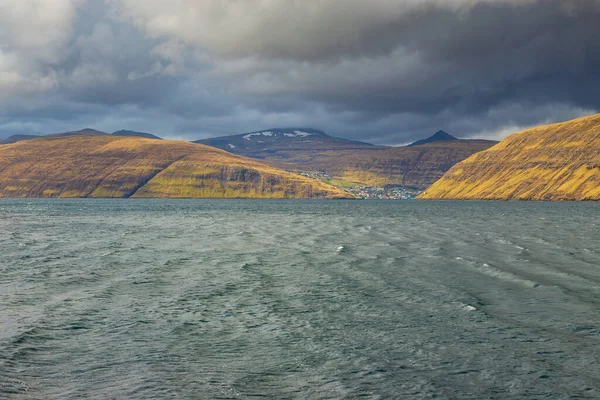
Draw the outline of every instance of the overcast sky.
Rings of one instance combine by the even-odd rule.
[[[600,111],[600,0],[153,0],[0,0],[0,138],[16,134],[46,134],[90,127],[106,131],[129,129],[150,132],[164,137],[190,140],[280,127],[315,127],[337,136],[380,144],[401,144],[430,135],[441,128],[459,137],[501,138],[525,127],[591,114]]]

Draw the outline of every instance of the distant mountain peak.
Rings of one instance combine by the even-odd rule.
[[[13,135],[7,138],[3,139],[0,140],[0,144],[10,144],[15,143],[21,141],[35,139],[42,137],[43,136],[34,135],[20,134],[16,134],[18,135]]]
[[[0,144],[9,144],[29,140],[41,138],[52,138],[70,136],[104,136],[108,135],[107,133],[90,128],[85,128],[80,130],[67,132],[50,134],[46,135],[14,135],[10,137],[3,140],[0,140]]]
[[[71,133],[79,133],[79,132],[91,134],[101,134],[105,135],[107,133],[91,128],[84,128],[78,131],[74,131]]]
[[[435,133],[435,134],[430,137],[438,140],[442,139],[447,140],[458,140],[457,138],[446,132],[442,130],[440,130]]]
[[[273,154],[281,151],[300,150],[298,149],[310,150],[355,149],[357,148],[374,147],[370,144],[331,136],[321,130],[310,128],[286,127],[288,128],[273,128],[233,135],[204,139],[193,142],[219,148],[233,153],[256,158],[264,158],[266,154]]]
[[[428,138],[416,141],[409,145],[410,146],[420,145],[434,142],[459,140],[459,139],[442,130],[440,130]]]
[[[136,137],[139,137],[153,139],[163,139],[155,135],[148,133],[122,129],[122,130],[117,131],[112,133],[112,136]]]
[[[74,136],[80,136],[78,135],[87,136],[103,136],[108,135],[107,133],[90,128],[85,128],[80,130],[61,133],[51,134],[52,135],[47,135],[45,136],[52,137]]]

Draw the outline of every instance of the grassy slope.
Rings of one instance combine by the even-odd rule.
[[[535,200],[600,200],[600,114],[561,123],[538,127],[514,134],[492,148],[474,155],[455,166],[425,192],[420,198],[427,199],[472,199]]]
[[[287,151],[283,150],[273,154],[266,153],[261,155],[265,161],[283,169],[299,171],[325,171],[341,181],[373,186],[394,185],[401,185],[425,188],[437,180],[455,164],[480,151],[490,147],[497,142],[478,140],[439,142],[417,146],[401,147],[374,147],[355,150],[337,150]]]
[[[39,139],[0,146],[0,197],[149,197],[208,198],[327,198],[349,197],[345,192],[320,182],[283,171],[253,160],[231,154],[224,151],[206,146],[184,142],[146,139],[137,137],[87,136],[74,136],[54,138]]]

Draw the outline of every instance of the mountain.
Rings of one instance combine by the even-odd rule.
[[[442,130],[440,130],[433,135],[425,139],[420,140],[416,141],[409,145],[409,146],[413,146],[426,144],[436,142],[451,141],[460,140],[455,137]]]
[[[128,130],[118,130],[120,131],[113,132],[112,135],[114,136],[135,137],[141,137],[151,139],[156,139],[161,140],[163,139],[155,135],[149,133],[139,132]]]
[[[498,200],[600,200],[600,114],[569,121],[530,129],[512,135],[490,149],[476,154],[456,165],[419,197],[425,199],[475,199]]]
[[[103,134],[95,134],[90,136],[72,135],[51,137],[0,146],[0,197],[163,197],[186,198],[347,198],[351,196],[339,189],[319,181],[280,170],[251,159],[231,154],[216,148],[181,141],[157,140],[135,137],[122,137]]]
[[[0,145],[3,144],[10,144],[18,142],[42,138],[56,137],[75,136],[105,136],[110,134],[89,128],[86,128],[81,130],[75,131],[38,136],[39,135],[14,135],[0,141]]]
[[[415,146],[396,147],[374,146],[368,149],[348,149],[302,152],[280,152],[264,159],[272,165],[291,171],[321,171],[332,176],[339,184],[353,186],[404,186],[424,189],[437,180],[455,164],[465,159],[475,153],[488,148],[497,143],[483,140],[458,140],[450,142],[438,142]]]
[[[57,133],[44,136],[47,137],[56,137],[77,136],[105,136],[109,135],[108,133],[89,128],[85,128],[80,130],[61,133]]]
[[[0,141],[0,144],[9,144],[21,141],[36,139],[44,137],[53,137],[76,136],[106,136],[110,134],[90,128],[86,128],[81,130],[61,133],[58,133],[40,136],[34,135],[14,135]],[[152,134],[127,130],[121,130],[111,134],[115,136],[142,137],[152,139],[161,139],[161,138]]]
[[[296,172],[317,173],[331,175],[336,184],[354,186],[382,186],[386,185],[409,186],[424,189],[438,179],[455,164],[477,152],[488,148],[498,142],[479,140],[436,140],[426,144],[402,147],[376,146],[361,142],[332,137],[319,130],[303,128],[305,129],[272,129],[238,135],[202,140],[197,142],[221,148],[231,152],[262,160],[278,168]]]
[[[10,144],[15,143],[20,141],[36,139],[41,137],[42,136],[32,135],[13,135],[9,137],[1,140],[0,139],[0,144]]]
[[[318,150],[359,149],[374,147],[370,144],[330,136],[320,130],[309,128],[276,128],[266,130],[221,137],[198,140],[194,142],[211,146],[223,149],[232,153],[260,159],[266,158],[271,154],[281,151],[288,151],[293,150],[297,151]]]

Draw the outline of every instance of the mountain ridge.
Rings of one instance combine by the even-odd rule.
[[[322,131],[305,129],[299,131],[311,134],[306,136],[291,135],[297,128],[278,128],[222,137],[206,139],[194,142],[210,145],[234,153],[261,160],[281,169],[297,172],[325,173],[330,175],[342,185],[369,186],[383,186],[387,185],[408,186],[424,189],[441,177],[451,166],[476,152],[490,147],[498,142],[481,140],[448,140],[433,140],[426,143],[400,147],[380,146],[330,136]],[[282,136],[289,133],[289,137]]]
[[[408,145],[411,146],[415,146],[420,145],[437,142],[450,141],[459,140],[461,140],[457,138],[442,130],[440,130],[431,136],[427,138],[416,141]]]
[[[13,135],[7,138],[0,140],[0,145],[3,144],[10,144],[15,143],[21,141],[31,140],[41,138],[44,136],[33,135],[19,134],[16,135]]]
[[[275,145],[277,149],[289,149],[294,148],[312,150],[317,149],[321,150],[345,148],[355,148],[372,147],[372,144],[340,138],[328,135],[324,131],[312,128],[272,128],[257,131],[219,137],[197,140],[192,142],[217,147],[235,154],[239,154],[255,158],[260,158],[259,153],[266,150],[274,150],[267,147]]]
[[[319,181],[280,170],[255,160],[231,154],[216,148],[186,142],[106,135],[96,135],[90,136],[73,135],[69,136],[55,136],[0,146],[0,197],[105,197],[118,198],[141,197],[198,198],[352,198],[352,196],[337,188]]]
[[[91,128],[83,128],[83,129],[75,131],[71,131],[67,132],[57,133],[47,135],[44,137],[54,137],[77,136],[105,136],[109,135],[108,133]]]
[[[406,186],[424,189],[436,181],[455,164],[476,152],[486,149],[497,142],[477,140],[446,139],[452,136],[440,131],[426,139],[427,143],[398,147],[382,146],[330,136],[321,130],[310,128],[272,128],[263,130],[228,136],[199,140],[192,143],[212,146],[240,156],[247,157],[264,162],[275,168],[308,175],[319,174],[333,177],[332,182],[339,186]],[[89,128],[81,130],[37,137],[27,137],[22,140],[83,136],[90,137],[132,137],[136,136],[157,140],[158,136],[147,133],[123,130],[111,134]]]
[[[121,130],[111,133],[105,132],[90,128],[84,128],[79,130],[43,135],[13,135],[7,138],[0,140],[0,144],[10,144],[22,141],[46,138],[72,136],[120,136],[139,137],[162,140],[163,139],[153,134],[128,130]]]
[[[162,138],[156,135],[149,133],[122,129],[114,132],[110,135],[114,136],[135,137],[140,137],[150,139],[164,140]]]

